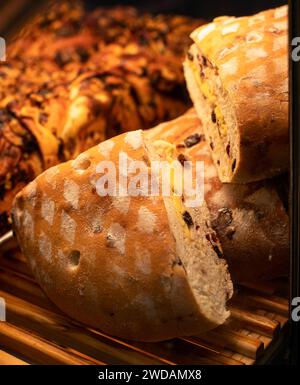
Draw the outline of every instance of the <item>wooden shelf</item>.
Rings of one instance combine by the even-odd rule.
[[[258,362],[272,351],[287,329],[288,313],[287,282],[279,281],[265,285],[246,287],[238,287],[230,305],[232,315],[226,324],[214,330],[199,336],[180,338],[158,343],[141,343],[122,340],[83,326],[62,313],[48,300],[32,276],[25,261],[18,252],[12,252],[0,258],[0,295],[6,302],[7,322],[0,322],[0,364],[73,364],[77,365],[110,364],[197,364],[252,365]]]

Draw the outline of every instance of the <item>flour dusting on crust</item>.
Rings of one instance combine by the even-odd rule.
[[[129,145],[135,150],[139,149],[142,145],[143,144],[142,131],[140,130],[138,131],[132,131],[127,133],[124,139],[124,142]]]
[[[50,240],[48,236],[43,232],[40,235],[38,243],[39,245],[39,249],[41,257],[45,258],[47,261],[51,261],[52,255],[52,245]]]
[[[142,205],[139,209],[138,214],[138,219],[137,226],[139,230],[140,231],[148,234],[152,234],[153,233],[156,226],[156,217],[147,207],[143,206]]]
[[[108,247],[112,247],[117,249],[118,250],[120,254],[124,255],[125,253],[125,246],[126,232],[124,228],[118,223],[112,223],[108,230],[107,237],[107,243]]]
[[[63,209],[61,216],[61,235],[68,241],[72,244],[74,243],[75,238],[76,224],[75,220],[72,219],[69,214],[67,214]]]
[[[64,183],[64,190],[63,195],[66,200],[66,201],[70,203],[74,209],[78,209],[79,203],[79,193],[80,189],[79,187],[74,181],[66,179]]]
[[[53,224],[54,215],[55,207],[55,202],[51,200],[45,195],[44,196],[41,205],[41,214],[44,219],[51,225]]]

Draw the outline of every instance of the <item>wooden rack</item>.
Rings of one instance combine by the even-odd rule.
[[[169,341],[156,343],[140,343],[118,339],[79,324],[60,312],[46,297],[32,276],[26,263],[18,252],[10,252],[0,257],[0,296],[6,300],[6,322],[0,322],[0,364],[135,364],[199,364],[250,365],[261,362],[270,354],[282,339],[287,329],[288,314],[287,283],[283,281],[278,281],[268,285],[241,287],[236,288],[236,293],[230,304],[231,316],[227,324],[200,336],[173,339]]]

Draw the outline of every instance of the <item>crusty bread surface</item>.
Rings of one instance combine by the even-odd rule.
[[[230,313],[226,309],[226,302],[232,293],[232,285],[217,237],[210,226],[208,209],[204,206],[184,213],[189,219],[186,225],[179,216],[171,197],[125,196],[99,196],[97,192],[97,182],[100,176],[97,167],[100,161],[111,161],[118,167],[119,153],[127,153],[131,160],[138,160],[149,166],[151,159],[148,140],[144,140],[143,131],[135,131],[106,141],[82,154],[74,160],[51,168],[39,176],[17,195],[13,210],[14,226],[21,249],[27,258],[39,283],[52,301],[62,310],[77,320],[116,336],[136,340],[154,341],[203,332],[224,322]]]
[[[272,177],[287,171],[289,162],[288,105],[288,36],[287,5],[248,17],[223,17],[215,19],[212,23],[197,29],[190,35],[195,42],[191,47],[184,64],[187,86],[197,112],[203,123],[204,130],[211,147],[212,154],[221,182],[245,183]]]
[[[13,197],[21,188],[44,170],[60,162],[71,159],[87,149],[108,138],[127,131],[150,128],[163,121],[174,118],[184,112],[191,105],[187,96],[182,68],[182,61],[190,41],[189,34],[202,21],[183,16],[153,15],[143,13],[131,7],[102,8],[89,11],[85,10],[83,2],[75,0],[55,2],[35,18],[7,45],[7,61],[0,64],[0,236],[10,229],[9,217]]]

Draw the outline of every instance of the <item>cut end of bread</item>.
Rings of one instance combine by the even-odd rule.
[[[193,52],[192,58],[187,58],[184,63],[184,71],[188,89],[196,111],[203,124],[207,141],[209,145],[214,162],[218,171],[220,180],[224,183],[235,182],[239,181],[238,169],[240,155],[239,148],[239,134],[237,130],[237,123],[228,98],[214,69],[207,67],[207,72],[209,72],[209,81],[206,75],[201,78],[201,70],[198,63],[199,51],[197,45],[190,47]]]
[[[221,182],[247,183],[269,178],[284,172],[288,169],[289,156],[288,113],[288,72],[287,49],[288,34],[287,5],[279,8],[267,10],[252,16],[236,18],[222,17],[194,31],[191,36],[194,42],[190,48],[184,64],[185,77],[190,95],[203,126]]]
[[[233,291],[232,283],[227,269],[227,265],[223,257],[222,250],[215,233],[211,228],[209,222],[209,217],[205,206],[192,209],[186,207],[184,213],[190,217],[188,232],[182,230],[182,222],[177,209],[170,198],[165,198],[165,203],[169,219],[170,227],[176,240],[178,256],[186,272],[189,284],[201,312],[201,313],[211,325],[219,325],[225,322],[230,314],[226,307],[227,300],[231,298]]]
[[[175,337],[197,334],[213,328],[224,322],[227,317],[226,302],[231,295],[232,289],[220,246],[214,232],[210,228],[208,211],[205,205],[189,210],[180,197],[164,196],[100,196],[95,187],[101,161],[109,161],[119,166],[119,155],[126,152],[130,160],[140,161],[150,177],[150,164],[153,159],[174,159],[174,146],[162,141],[153,145],[137,130],[106,141],[82,154],[75,160],[61,164],[43,173],[16,197],[13,213],[15,229],[22,251],[28,259],[38,281],[51,300],[63,311],[79,321],[113,335],[123,338],[146,341],[166,340]]]
[[[226,307],[226,302],[232,295],[233,291],[233,287],[220,244],[214,231],[211,227],[209,213],[204,201],[202,205],[195,208],[190,208],[185,205],[186,198],[183,193],[182,197],[173,196],[169,197],[164,197],[164,202],[169,220],[170,228],[176,241],[177,252],[180,259],[186,272],[191,289],[201,312],[207,319],[210,323],[218,325],[224,323],[230,314]],[[170,162],[176,160],[176,147],[168,142],[162,140],[158,140],[151,143],[152,152],[152,157],[157,158],[166,159]]]

